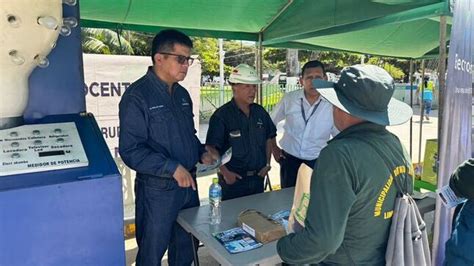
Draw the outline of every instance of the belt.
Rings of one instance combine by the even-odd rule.
[[[246,171],[246,176],[253,176],[257,175],[258,172],[255,170],[251,170],[253,171]]]
[[[164,180],[174,180],[173,176],[172,175],[169,177],[163,176],[159,176],[143,174],[139,174],[139,177],[144,180],[148,178]],[[197,169],[198,168],[194,167],[190,170],[186,169],[191,175],[194,179],[196,177],[196,173]]]
[[[229,167],[228,166],[228,170],[232,172],[236,173],[243,177],[248,176],[256,176],[258,174],[259,170],[247,170],[235,168]],[[220,173],[220,171],[217,172]]]
[[[258,171],[257,170],[245,171],[237,171],[229,169],[229,170],[238,174],[244,177],[256,176],[258,173]],[[223,174],[219,171],[218,173],[222,175]]]

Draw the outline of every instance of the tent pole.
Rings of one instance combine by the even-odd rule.
[[[256,67],[257,73],[259,76],[261,81],[263,77],[263,56],[262,37],[263,33],[261,32],[260,31],[257,45],[256,62]],[[263,105],[263,85],[262,83],[258,85],[258,92],[257,94],[258,96],[257,100],[260,105]]]
[[[438,158],[440,158],[440,147],[441,147],[440,143],[441,137],[443,133],[442,128],[443,120],[444,98],[445,91],[446,87],[446,65],[447,51],[446,47],[447,35],[447,31],[446,29],[447,25],[446,16],[440,16],[440,38],[439,55],[438,74],[439,83],[438,98]]]
[[[425,105],[423,100],[423,96],[425,87],[424,79],[425,75],[425,61],[423,58],[421,65],[422,70],[421,83],[421,89],[420,94],[421,98],[420,111],[420,124],[418,150],[418,162],[420,165],[421,161],[422,139],[422,134],[424,113],[424,109]]]
[[[223,39],[221,38],[218,39],[219,53],[219,64],[220,80],[219,99],[219,106],[222,106],[224,103],[224,59],[225,53],[223,49]]]
[[[414,71],[413,59],[410,59],[409,72],[410,93],[410,106],[413,110],[413,69]],[[410,157],[413,161],[413,155],[412,151],[413,147],[413,117],[411,117],[410,120],[410,144],[409,151]]]
[[[444,121],[443,112],[446,103],[445,98],[446,87],[447,49],[446,45],[447,39],[447,25],[446,16],[440,16],[439,33],[440,34],[438,74],[439,83],[438,98],[438,151],[437,162],[438,170],[436,171],[437,183],[438,188],[448,183],[448,177],[444,176],[440,177],[439,167],[440,163],[442,142],[445,138],[445,132],[443,128]],[[432,261],[433,265],[442,265],[444,260],[445,246],[446,241],[449,239],[451,228],[449,223],[452,218],[451,212],[444,207],[440,206],[441,204],[440,200],[437,200],[435,214],[434,223],[432,255]],[[445,225],[447,221],[449,225]]]

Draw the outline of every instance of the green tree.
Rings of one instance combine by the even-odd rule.
[[[320,52],[317,58],[323,63],[326,65],[326,70],[329,72],[339,73],[344,67],[360,63],[360,55],[345,52],[323,51],[321,52]]]
[[[219,55],[218,40],[216,39],[210,38],[192,37],[194,46],[193,53],[198,54],[201,61],[203,75],[219,75]],[[225,75],[229,75],[232,68],[239,64],[244,63],[253,66],[255,65],[255,49],[254,45],[238,41],[234,41],[224,40],[223,47],[225,52],[224,61],[224,69]]]
[[[116,33],[117,32],[107,29],[83,28],[82,27],[81,32],[82,44],[83,52],[87,53],[106,54],[122,54],[133,55],[134,51],[129,41],[121,35]]]
[[[194,45],[193,53],[198,54],[201,62],[202,70],[203,75],[219,75],[219,55],[218,44],[217,39],[209,38],[193,37],[193,47]]]
[[[338,73],[344,67],[350,65],[356,64],[360,62],[360,56],[355,54],[347,53],[343,52],[323,51],[299,50],[299,57],[300,65],[302,66],[310,60],[319,60],[325,64],[327,71]],[[286,49],[274,48],[266,48],[264,52],[264,60],[268,62],[264,62],[264,66],[274,67],[278,68],[279,71],[284,72],[286,67]]]
[[[123,34],[124,38],[128,40],[130,44],[134,51],[134,55],[143,56],[150,56],[151,52],[152,42],[155,36],[155,34],[130,31],[124,31]]]
[[[271,73],[281,72],[285,72],[286,70],[286,49],[272,48],[265,48],[263,52],[263,64],[264,72]]]
[[[117,32],[109,29],[82,28],[81,32],[83,52],[87,53],[110,54],[119,54],[149,56],[151,51],[152,40],[156,34],[145,33],[130,31],[121,31]],[[298,57],[301,66],[310,60],[317,59],[324,63],[328,72],[339,73],[343,67],[359,63],[360,61],[360,55],[344,52],[299,50]],[[241,63],[245,63],[254,66],[255,62],[256,47],[253,43],[224,40],[224,49],[225,53],[224,66],[225,75],[229,75],[231,69]],[[219,58],[218,43],[217,39],[209,38],[193,37],[194,49],[193,54],[198,54],[202,64],[202,73],[205,75],[219,75]],[[287,50],[282,48],[263,48],[263,69],[264,73],[274,74],[286,71],[286,56]],[[369,57],[368,63],[379,65],[384,68],[397,80],[403,79],[407,80],[409,73],[409,61],[390,58],[374,57]]]
[[[247,64],[251,66],[255,66],[255,58],[256,52],[255,45],[242,42],[242,41],[229,41],[224,42],[225,59],[224,60],[225,65],[231,68],[235,67],[240,64]]]
[[[402,71],[404,75],[399,79],[404,79],[404,82],[408,82],[409,73],[410,67],[410,61],[408,60],[403,60],[392,58],[384,58],[385,61],[396,67]]]
[[[383,68],[396,80],[402,80],[405,76],[405,74],[402,69],[387,61],[382,58],[378,57],[371,57],[368,61],[369,65],[370,64],[376,65]]]

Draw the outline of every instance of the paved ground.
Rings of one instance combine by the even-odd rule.
[[[420,153],[421,157],[421,161],[423,161],[424,150],[425,144],[427,139],[437,139],[437,129],[438,125],[437,110],[433,110],[429,121],[423,121],[422,125],[420,122],[419,107],[415,107],[413,119],[412,120],[412,128],[413,132],[412,137],[412,160],[414,163],[419,162],[418,157]],[[409,152],[410,148],[410,122],[397,126],[388,127],[389,130],[398,136]],[[199,195],[203,204],[207,204],[207,198],[208,188],[211,183],[212,179],[216,175],[211,175],[199,178],[198,179],[198,183]],[[126,247],[127,265],[134,265],[134,260],[137,252],[135,239],[126,240]],[[200,264],[205,265],[218,265],[218,263],[210,256],[205,247],[201,247],[199,251]],[[273,187],[279,186],[279,165],[272,158],[272,168],[269,174]],[[204,141],[208,126],[207,124],[201,124],[199,132],[199,137],[203,143]],[[282,123],[278,127],[278,140],[282,135]],[[419,150],[420,128],[422,132],[421,140],[421,150]],[[168,265],[165,257],[162,265]],[[432,220],[432,217],[426,217],[426,220]]]

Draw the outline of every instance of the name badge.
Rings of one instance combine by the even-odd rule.
[[[163,105],[156,105],[158,106],[153,106],[149,108],[150,111],[156,109],[162,108],[165,106]]]
[[[182,99],[182,106],[189,106],[190,105],[188,101],[187,103],[187,100],[183,98]]]
[[[241,137],[241,131],[239,130],[234,130],[230,132],[229,135],[232,139],[233,138]]]

